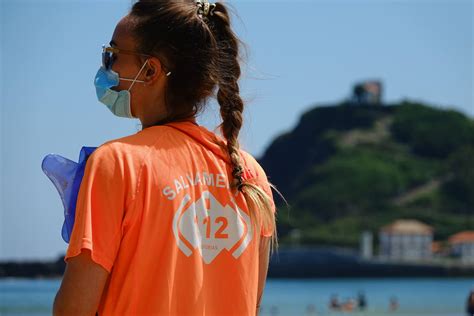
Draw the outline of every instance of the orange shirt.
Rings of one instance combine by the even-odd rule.
[[[97,148],[88,159],[78,196],[74,228],[64,261],[79,254],[84,247],[91,250],[92,260],[111,272],[98,312],[102,315],[254,315],[256,310],[258,278],[258,247],[260,235],[270,236],[269,232],[252,229],[248,208],[241,191],[236,197],[228,188],[228,178],[232,176],[228,155],[214,141],[226,142],[222,137],[191,121],[180,121],[146,128],[132,135],[106,142]],[[241,149],[246,177],[257,183],[273,199],[271,190],[264,170],[250,154]]]

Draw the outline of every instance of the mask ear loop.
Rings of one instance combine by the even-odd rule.
[[[129,91],[130,91],[135,82],[146,82],[142,80],[136,80],[145,66],[148,61],[148,59],[147,59],[139,71],[135,78],[134,78],[132,83],[128,90]]]

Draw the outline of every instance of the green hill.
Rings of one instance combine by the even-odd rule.
[[[381,106],[340,104],[333,106],[318,106],[304,113],[294,130],[282,134],[273,141],[259,161],[265,169],[270,180],[286,198],[290,205],[289,211],[278,194],[273,193],[278,209],[278,227],[281,243],[291,243],[291,230],[298,228],[300,232],[300,242],[304,244],[327,244],[356,247],[362,230],[370,230],[376,233],[380,227],[398,218],[411,218],[420,220],[435,227],[435,240],[444,240],[450,235],[464,229],[474,229],[474,120],[454,110],[444,110],[417,103],[405,101],[399,104]]]

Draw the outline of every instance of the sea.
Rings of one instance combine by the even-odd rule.
[[[265,287],[260,315],[323,315],[344,316],[352,315],[433,316],[465,316],[468,293],[474,288],[474,278],[374,278],[344,279],[336,279],[268,279]],[[0,315],[18,315],[38,316],[51,315],[53,299],[60,285],[61,279],[37,279],[5,278],[0,280]],[[364,310],[340,311],[329,308],[329,301],[333,297],[343,303],[355,298],[362,292],[366,300],[367,306]],[[390,308],[390,301],[397,303],[392,305],[393,309]]]

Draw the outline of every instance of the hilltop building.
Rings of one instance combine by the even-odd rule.
[[[352,95],[350,99],[350,103],[354,105],[363,104],[382,105],[382,96],[383,86],[381,81],[375,80],[371,80],[369,81],[365,81],[357,83],[353,86],[353,90]]]

